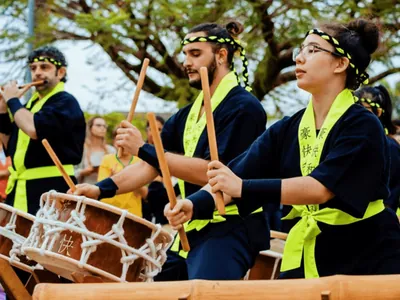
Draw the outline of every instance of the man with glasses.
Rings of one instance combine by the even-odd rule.
[[[22,105],[19,98],[25,90],[18,88],[16,81],[10,81],[5,85],[0,97],[0,137],[7,155],[12,157],[12,166],[9,170],[10,176],[8,181],[6,203],[31,214],[35,214],[39,208],[40,198],[43,193],[53,189],[62,192],[66,192],[68,187],[57,168],[41,143],[42,139],[47,139],[63,165],[66,171],[75,181],[73,165],[77,164],[81,161],[85,136],[85,121],[83,113],[76,99],[70,94],[64,91],[64,85],[67,73],[67,65],[64,55],[57,49],[53,47],[43,47],[33,51],[28,57],[28,61],[33,81],[45,81],[42,85],[36,86],[36,91],[26,105]]]

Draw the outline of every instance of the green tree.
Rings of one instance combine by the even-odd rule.
[[[248,43],[246,52],[250,53],[253,92],[261,100],[273,90],[295,79],[292,57],[293,47],[298,45],[304,37],[304,33],[314,25],[316,20],[328,20],[347,21],[351,18],[361,16],[371,18],[381,25],[383,32],[381,46],[373,58],[375,62],[379,62],[384,66],[384,70],[370,79],[371,84],[389,75],[400,71],[400,67],[394,64],[395,59],[399,59],[400,2],[392,0],[270,0],[210,0],[91,0],[36,0],[36,35],[34,41],[37,46],[57,40],[88,41],[100,45],[116,65],[131,81],[136,82],[144,58],[149,57],[152,71],[147,74],[143,89],[163,99],[178,101],[180,106],[193,99],[194,91],[189,87],[180,58],[180,42],[189,28],[199,23],[208,22],[223,22],[230,18],[234,18],[245,24],[243,40]],[[4,46],[0,50],[3,57],[8,61],[18,61],[27,55],[24,49],[26,38],[25,16],[27,0],[3,0],[0,6],[8,23],[0,34]]]

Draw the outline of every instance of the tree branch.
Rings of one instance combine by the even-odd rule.
[[[55,37],[54,38],[53,40],[90,40],[90,38],[88,35],[87,37],[83,36],[73,33],[62,30],[52,30],[51,34]]]
[[[111,58],[124,73],[127,77],[135,83],[137,83],[137,78],[134,77],[131,73],[131,71],[135,71],[138,75],[141,69],[141,64],[135,65],[133,65],[128,62],[124,59],[118,54],[118,50],[113,46],[111,46],[104,50],[109,54]],[[161,87],[151,79],[147,76],[146,77],[143,85],[143,89],[155,95],[161,91]]]
[[[387,76],[400,72],[400,67],[396,67],[398,68],[392,68],[385,71],[375,76],[370,78],[369,80],[369,84],[372,84],[386,77]]]
[[[296,80],[295,72],[293,71],[287,71],[289,72],[281,73],[279,74],[276,79],[272,86],[274,88],[278,86],[282,85],[290,81]]]
[[[54,6],[50,8],[50,11],[53,13],[55,13],[67,18],[67,19],[74,20],[76,15],[68,10],[62,7],[58,6],[54,7]]]
[[[87,13],[87,14],[91,12],[91,7],[87,4],[85,0],[79,0],[79,3],[83,10],[83,12]]]

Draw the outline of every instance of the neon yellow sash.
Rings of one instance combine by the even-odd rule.
[[[13,157],[13,164],[15,168],[10,167],[10,178],[8,181],[6,192],[8,194],[12,191],[17,181],[17,184],[14,201],[14,207],[23,211],[27,212],[26,180],[28,180],[51,177],[61,176],[61,174],[54,165],[50,167],[54,170],[51,171],[45,167],[47,169],[40,170],[43,168],[34,168],[35,172],[31,172],[25,168],[25,157],[31,138],[19,128],[18,133],[18,138],[15,153]],[[35,103],[33,107],[32,106],[33,102],[40,97],[39,92],[35,92],[25,107],[34,114],[40,110],[49,98],[58,93],[64,91],[64,83],[61,82],[56,85],[52,91]],[[73,168],[71,169],[68,165],[69,175],[73,175]],[[45,176],[45,171],[49,171],[49,176]],[[54,175],[56,170],[58,171],[58,175]]]
[[[306,278],[317,278],[319,276],[315,259],[315,250],[316,238],[321,232],[318,226],[317,222],[322,222],[331,225],[346,225],[357,222],[375,215],[384,209],[383,200],[378,200],[370,203],[363,217],[361,218],[356,218],[338,209],[328,208],[319,209],[319,205],[294,205],[291,211],[283,220],[292,219],[298,217],[302,217],[290,231],[286,243],[281,267],[281,271],[291,270],[300,267],[304,250],[304,266]],[[354,98],[350,90],[344,89],[336,98],[333,103],[317,137],[316,132],[313,105],[311,99],[305,111],[299,126],[298,133],[300,152],[300,164],[302,175],[307,176],[316,168],[319,163],[324,144],[330,131],[337,121],[347,110],[350,106],[354,104]]]
[[[16,183],[16,190],[14,200],[14,207],[23,211],[27,213],[27,206],[26,183],[27,180],[39,179],[55,177],[59,177],[62,176],[60,172],[56,166],[48,166],[44,167],[39,167],[35,168],[27,169],[23,172],[19,174],[11,167],[8,168],[10,174],[7,185],[6,193],[9,194],[13,189]],[[68,175],[74,176],[74,170],[73,165],[63,165]],[[48,188],[51,189],[51,187]]]
[[[201,110],[203,99],[203,92],[201,92],[195,101],[189,113],[185,126],[183,141],[185,156],[193,157],[196,148],[200,137],[206,126],[206,117],[204,112],[198,121],[198,118]],[[223,78],[214,93],[211,99],[212,111],[214,111],[232,89],[238,85],[237,78],[234,72],[230,72]],[[199,231],[210,223],[217,223],[225,221],[226,219],[220,215],[216,209],[213,215],[213,219],[209,220],[193,220],[184,224],[185,231],[188,232],[195,229]],[[238,215],[238,210],[236,205],[230,205],[226,207],[226,215]],[[175,252],[179,251],[179,246],[180,240],[179,235],[176,235],[174,243],[170,249]],[[184,181],[179,179],[178,182],[182,199],[184,199],[186,195],[185,194]],[[180,250],[179,255],[186,258],[188,253],[182,250]],[[261,208],[254,212],[262,212]]]

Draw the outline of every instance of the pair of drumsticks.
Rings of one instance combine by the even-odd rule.
[[[171,208],[175,206],[177,202],[175,193],[173,188],[169,169],[166,160],[161,139],[160,134],[157,128],[155,114],[151,112],[147,114],[147,116],[151,130],[153,133],[154,142],[164,184],[166,188]],[[218,155],[212,110],[209,84],[207,68],[203,66],[200,71],[204,100],[204,105],[207,122],[207,129],[211,158],[211,160],[218,160]],[[127,119],[128,123],[132,121],[139,96],[146,75],[146,71],[150,61],[146,58],[143,63],[137,84],[130,110]],[[61,163],[46,139],[45,138],[42,142],[53,161],[60,171],[65,180],[72,191],[77,190],[71,179],[65,171]],[[183,227],[178,230],[183,250],[189,251],[190,247],[188,241],[184,228]],[[217,208],[221,215],[225,215],[225,207],[222,192],[216,192]],[[121,156],[121,147],[118,151],[118,156]]]

